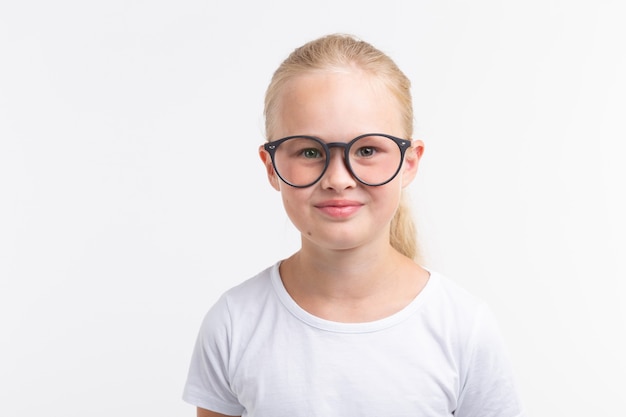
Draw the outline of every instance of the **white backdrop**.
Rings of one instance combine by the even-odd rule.
[[[418,181],[410,188],[428,266],[445,273],[492,305],[502,327],[530,416],[611,416],[623,409],[626,338],[625,196],[626,32],[619,1],[532,0],[306,1],[237,2],[217,1],[1,1],[0,8],[0,416],[191,416],[196,411],[180,399],[194,339],[203,315],[221,292],[295,250],[299,241],[280,204],[279,195],[268,186],[256,149],[263,141],[261,112],[264,90],[275,67],[296,45],[330,32],[352,32],[389,53],[413,80],[417,134],[427,145]]]

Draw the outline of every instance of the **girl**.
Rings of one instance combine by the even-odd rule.
[[[325,416],[453,416],[510,417],[523,415],[495,321],[485,305],[444,277],[419,265],[413,225],[402,192],[415,178],[425,145],[419,140],[411,139],[413,118],[409,81],[390,58],[372,46],[351,36],[331,35],[312,41],[295,50],[274,73],[265,98],[266,135],[269,141],[258,149],[271,186],[281,193],[286,213],[301,234],[300,250],[226,292],[207,314],[198,335],[183,398],[197,407],[197,416]]]

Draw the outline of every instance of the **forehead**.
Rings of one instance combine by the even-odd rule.
[[[281,137],[298,134],[310,134],[330,140],[344,140],[348,137],[354,137],[360,134],[375,132],[402,135],[402,119],[398,101],[381,79],[358,69],[347,68],[341,70],[306,72],[287,81],[281,90],[276,115],[276,137]]]

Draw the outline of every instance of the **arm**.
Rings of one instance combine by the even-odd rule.
[[[209,311],[204,318],[196,340],[182,397],[184,401],[197,407],[196,417],[220,417],[241,416],[245,409],[240,406],[235,395],[231,390],[228,372],[228,365],[230,350],[229,341],[230,329],[229,325],[231,320],[225,299],[223,296]]]
[[[204,409],[203,408],[197,407],[197,417],[230,417],[223,414],[221,414]]]
[[[523,408],[515,384],[514,372],[507,353],[506,348],[495,317],[489,308],[484,305],[482,309],[478,315],[472,332],[471,343],[467,350],[469,354],[469,368],[463,382],[457,408],[454,415],[458,417],[486,417],[523,416]]]

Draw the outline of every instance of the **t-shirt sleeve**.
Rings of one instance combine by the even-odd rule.
[[[515,384],[513,372],[495,317],[487,307],[483,305],[477,315],[470,338],[468,353],[468,365],[461,386],[457,409],[454,413],[454,417],[520,417],[524,415]]]
[[[224,296],[207,313],[200,328],[193,351],[183,395],[183,400],[198,407],[228,415],[241,415],[244,409],[239,403],[231,388],[229,375],[231,328],[231,321],[227,303]]]

